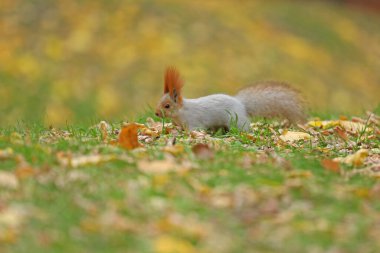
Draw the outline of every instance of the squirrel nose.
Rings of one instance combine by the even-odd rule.
[[[154,114],[158,117],[159,117],[159,113],[157,112]]]

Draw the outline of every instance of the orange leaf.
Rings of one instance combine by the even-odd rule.
[[[138,141],[138,134],[137,130],[142,127],[140,124],[132,123],[130,123],[123,126],[119,135],[118,142],[120,146],[124,148],[129,150],[137,148],[142,146]]]
[[[27,165],[25,165],[18,167],[15,171],[15,175],[18,177],[16,178],[23,179],[28,178],[35,175],[35,171],[34,168],[26,164]]]
[[[321,161],[322,166],[327,170],[337,173],[341,172],[340,171],[340,163],[330,159],[325,159]]]
[[[346,141],[348,140],[348,136],[347,136],[345,131],[341,128],[339,127],[337,127],[334,129],[336,133],[337,133],[339,137]]]

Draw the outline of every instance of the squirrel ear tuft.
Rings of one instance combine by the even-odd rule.
[[[182,99],[181,90],[183,86],[183,81],[178,71],[175,67],[169,67],[166,69],[165,76],[164,89],[164,93],[169,93],[171,98],[177,103],[181,105],[182,103]]]

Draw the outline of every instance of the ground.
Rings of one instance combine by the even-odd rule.
[[[200,131],[188,132],[179,131],[170,124],[144,116],[136,123],[112,123],[102,122],[88,126],[69,126],[62,128],[53,128],[40,125],[20,124],[0,130],[0,252],[272,252],[375,252],[380,250],[380,202],[379,116],[369,113],[361,118],[347,117],[327,121],[315,120],[303,125],[289,127],[276,121],[259,120],[252,124],[250,132],[245,133],[232,129],[229,133]]]

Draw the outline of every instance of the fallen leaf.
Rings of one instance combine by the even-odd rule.
[[[335,126],[339,125],[339,121],[335,120],[333,121],[327,120],[329,121],[312,120],[314,121],[309,121],[307,124],[310,126],[317,128],[327,129]]]
[[[307,140],[311,138],[311,135],[307,133],[302,132],[284,131],[280,136],[279,138],[283,141],[286,142],[295,142],[301,140]]]
[[[369,151],[366,149],[361,149],[356,152],[356,153],[349,155],[345,157],[341,157],[335,158],[332,160],[334,161],[347,164],[348,165],[357,167],[363,165],[364,161],[369,154]]]
[[[162,148],[162,151],[169,153],[175,156],[177,156],[183,153],[184,151],[185,150],[183,145],[169,145],[171,146],[166,146]]]
[[[214,157],[214,153],[212,149],[207,144],[197,143],[199,144],[195,144],[192,148],[193,153],[200,159],[213,159]]]
[[[109,124],[105,121],[101,121],[98,126],[101,133],[101,137],[103,142],[106,143],[108,138],[108,128],[110,128]]]
[[[118,144],[122,147],[129,150],[137,148],[142,146],[138,141],[138,129],[145,127],[145,126],[140,124],[134,123],[129,123],[122,127],[120,134],[119,132]]]
[[[151,118],[150,117],[146,120],[148,128],[152,130],[154,132],[158,133],[159,136],[162,133],[167,134],[171,133],[175,133],[177,130],[177,128],[171,123],[156,122]]]
[[[327,170],[337,173],[341,172],[340,171],[340,163],[336,161],[329,159],[323,159],[321,163],[323,167]]]
[[[160,253],[193,253],[198,252],[191,243],[185,240],[177,238],[167,235],[161,235],[155,240],[154,245],[155,252]]]
[[[148,161],[144,160],[138,162],[138,167],[140,171],[151,174],[152,173],[167,173],[173,171],[179,170],[178,166],[173,159],[168,159],[168,158],[164,160]]]
[[[158,131],[152,130],[146,127],[142,127],[144,128],[141,128],[140,134],[143,135],[151,137],[156,137],[160,135],[160,132]]]
[[[10,172],[4,171],[0,171],[0,188],[5,188],[14,190],[18,188],[19,184],[17,177],[12,173]]]
[[[344,140],[345,141],[347,141],[348,140],[348,136],[347,135],[343,129],[339,127],[337,127],[333,130],[338,134],[338,136]]]
[[[203,131],[191,131],[190,134],[191,137],[195,139],[205,139],[207,135],[207,133]]]
[[[346,131],[354,132],[355,133],[359,133],[363,131],[369,132],[367,131],[372,131],[372,129],[367,127],[363,124],[358,122],[347,121],[341,120],[339,121],[339,125],[343,127]]]
[[[35,169],[29,165],[27,164],[23,164],[18,167],[17,167],[15,171],[15,175],[20,179],[24,179],[32,176],[35,175]]]
[[[77,167],[89,165],[96,165],[103,162],[108,162],[114,160],[120,160],[128,162],[131,162],[129,157],[124,156],[106,155],[96,154],[84,155],[80,155],[74,156],[70,153],[58,152],[56,156],[58,161],[62,166],[75,168]]]

